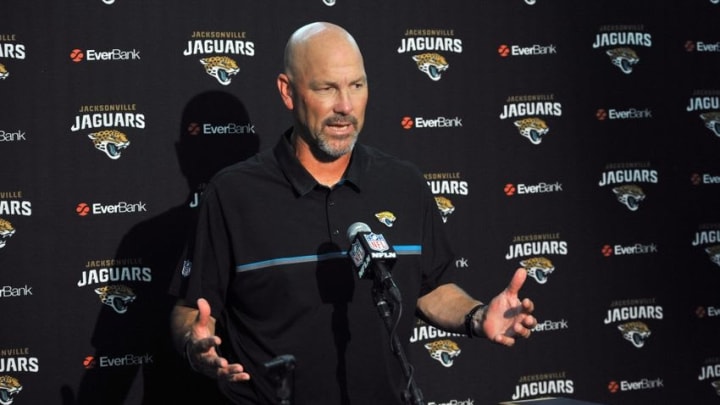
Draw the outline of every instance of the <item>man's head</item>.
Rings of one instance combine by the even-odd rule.
[[[292,34],[285,49],[285,72],[278,76],[277,83],[282,99],[286,107],[293,111],[295,123],[295,135],[308,144],[315,155],[322,160],[332,160],[351,152],[364,123],[364,117],[368,96],[367,80],[361,53],[355,41],[349,33],[339,26],[329,23],[319,22],[305,25]]]

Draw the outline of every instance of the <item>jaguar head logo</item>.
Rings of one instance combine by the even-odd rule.
[[[14,397],[20,393],[23,388],[18,379],[8,375],[2,375],[0,378],[0,405],[9,405],[13,403]]]
[[[638,321],[630,322],[618,325],[618,329],[621,331],[623,338],[629,341],[637,348],[642,348],[647,340],[651,334],[651,331],[645,323]]]
[[[93,144],[96,149],[105,153],[111,159],[116,160],[120,158],[122,151],[128,147],[130,143],[125,134],[116,130],[102,130],[97,132],[88,134],[88,137],[92,140]]]
[[[232,77],[237,74],[240,70],[236,61],[226,56],[214,56],[200,59],[200,62],[204,67],[207,74],[217,79],[220,84],[224,85],[228,85],[231,83]]]
[[[708,112],[700,114],[700,118],[704,121],[705,126],[712,131],[715,135],[720,137],[720,111],[714,111],[712,112]]]
[[[441,215],[444,224],[446,223],[449,216],[454,212],[455,208],[451,200],[445,197],[441,196],[435,196],[434,198]]]
[[[706,248],[705,251],[708,255],[711,261],[717,265],[720,266],[720,245],[715,245]]]
[[[637,64],[640,60],[637,54],[632,48],[622,47],[608,50],[607,49],[606,53],[610,58],[611,62],[620,69],[623,73],[628,74],[632,73],[633,69],[633,66]]]
[[[380,222],[388,227],[392,227],[394,223],[397,218],[396,217],[392,212],[388,211],[383,211],[375,214],[375,216],[378,220]]]
[[[720,396],[720,380],[715,380],[711,382],[711,384],[717,395]]]
[[[9,77],[9,73],[6,68],[3,64],[0,64],[0,80],[3,80]]]
[[[441,363],[445,367],[450,367],[454,364],[454,359],[460,355],[461,351],[457,343],[447,339],[426,343],[424,347],[428,350],[431,357]]]
[[[520,134],[530,140],[530,142],[536,145],[541,143],[542,139],[549,131],[549,129],[545,121],[539,118],[533,117],[522,119],[513,122]]]
[[[423,53],[412,57],[420,71],[424,73],[433,81],[438,81],[442,78],[442,74],[449,68],[449,65],[445,58],[441,55],[436,53]]]
[[[94,290],[99,296],[102,303],[111,307],[116,312],[120,314],[127,312],[129,304],[135,300],[136,296],[132,289],[123,285],[110,285],[106,286],[100,287]]]
[[[0,248],[4,247],[9,239],[14,235],[16,231],[12,224],[8,221],[4,219],[0,218]]]
[[[613,192],[614,192],[619,202],[624,205],[632,211],[638,210],[640,206],[640,202],[644,200],[646,196],[643,190],[639,186],[635,185],[624,185],[613,188]]]
[[[548,275],[552,273],[555,269],[551,261],[544,257],[532,257],[524,260],[520,262],[521,266],[525,268],[528,275],[534,279],[540,284],[545,284],[548,279]]]

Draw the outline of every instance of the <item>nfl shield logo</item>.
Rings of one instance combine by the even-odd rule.
[[[375,251],[383,252],[389,249],[389,246],[382,234],[369,233],[364,235],[365,239],[367,242],[369,247]]]

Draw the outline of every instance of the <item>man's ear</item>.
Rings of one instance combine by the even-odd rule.
[[[293,99],[293,90],[289,78],[286,74],[282,73],[277,76],[277,84],[282,100],[285,105],[289,110],[293,110],[294,106]]]

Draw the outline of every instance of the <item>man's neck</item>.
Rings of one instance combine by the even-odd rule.
[[[331,187],[339,182],[348,167],[351,155],[350,153],[344,155],[336,159],[324,161],[317,158],[309,146],[300,136],[294,135],[290,137],[295,149],[295,153],[302,166],[309,172],[318,183],[326,186]]]

